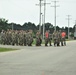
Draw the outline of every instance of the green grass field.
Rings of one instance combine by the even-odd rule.
[[[4,52],[11,51],[15,51],[17,49],[7,48],[0,48],[0,52]]]

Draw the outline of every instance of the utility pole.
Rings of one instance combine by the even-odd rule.
[[[41,33],[41,1],[44,1],[42,0],[38,0],[40,1],[39,5],[40,3],[40,14],[39,25],[39,30]]]
[[[46,4],[52,4],[50,3],[46,3],[46,0],[44,0],[44,19],[43,30],[43,37],[45,33],[45,23],[46,11]]]
[[[12,24],[12,30],[14,30],[13,23]]]
[[[55,25],[55,28],[54,28],[56,32],[56,8],[60,6],[58,6],[56,5],[58,1],[54,0],[56,1],[51,1],[54,2],[54,6],[50,6],[55,8],[55,23],[54,21]]]
[[[67,15],[68,19],[67,17],[68,23],[68,40],[69,38],[69,32],[70,20],[71,19],[70,16],[72,15]]]
[[[44,0],[44,27],[43,25],[44,29],[43,27],[44,30],[43,35],[45,32],[45,23],[46,11],[46,4],[52,4],[50,3],[46,3],[46,0]]]
[[[43,38],[44,40],[45,30],[45,19],[46,7],[46,0],[44,0],[44,19],[43,30]]]
[[[38,0],[40,1],[41,2],[40,3],[35,5],[39,5],[40,7],[40,12],[39,25],[39,31],[41,31],[41,14],[42,16],[41,9],[42,4],[44,6],[44,18],[43,23],[44,27],[43,25],[44,29],[43,27],[44,30],[43,35],[45,32],[45,18],[46,8],[46,4],[52,4],[50,3],[46,3],[46,0],[45,0],[44,1],[44,3],[41,3],[43,0]]]
[[[42,15],[41,10],[42,3],[40,3],[44,0],[38,0],[40,1],[39,4],[35,4],[38,5],[39,5],[40,10],[39,13],[39,30],[41,33],[41,13]]]

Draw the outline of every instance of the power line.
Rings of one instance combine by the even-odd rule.
[[[54,0],[56,1],[51,1],[54,2],[54,6],[50,6],[55,8],[55,23],[54,21],[55,25],[55,32],[56,30],[56,8],[60,6],[55,5],[58,4],[56,3],[60,1],[58,1]]]

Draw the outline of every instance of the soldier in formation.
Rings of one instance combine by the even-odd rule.
[[[42,40],[40,31],[37,31],[36,36],[36,46],[41,46]]]
[[[28,34],[27,37],[27,42],[28,46],[32,46],[33,41],[33,37],[32,33],[33,35],[32,30],[28,30],[30,31],[26,34]]]
[[[61,36],[61,44],[62,46],[66,46],[66,32],[64,31],[62,31]]]
[[[51,42],[52,40],[52,35],[49,30],[46,30],[45,35],[45,46],[48,46],[49,43],[49,46],[52,46]]]

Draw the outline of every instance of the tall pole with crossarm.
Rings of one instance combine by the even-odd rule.
[[[43,35],[44,37],[45,31],[45,17],[46,5],[46,0],[44,0],[44,20],[43,31]],[[43,39],[44,39],[45,38],[43,38]]]
[[[46,3],[46,0],[44,0],[44,24],[43,28],[44,26],[43,31],[43,36],[45,32],[45,23],[46,11],[46,4],[52,4],[50,3]]]
[[[55,21],[54,19],[55,23],[55,28],[54,28],[56,32],[56,8],[60,6],[58,6],[55,4],[59,1],[54,0],[56,1],[51,1],[54,2],[54,6],[51,6],[55,8]]]
[[[69,32],[70,20],[71,19],[70,16],[72,15],[67,15],[68,19],[67,17],[68,23],[68,40],[69,38]]]

